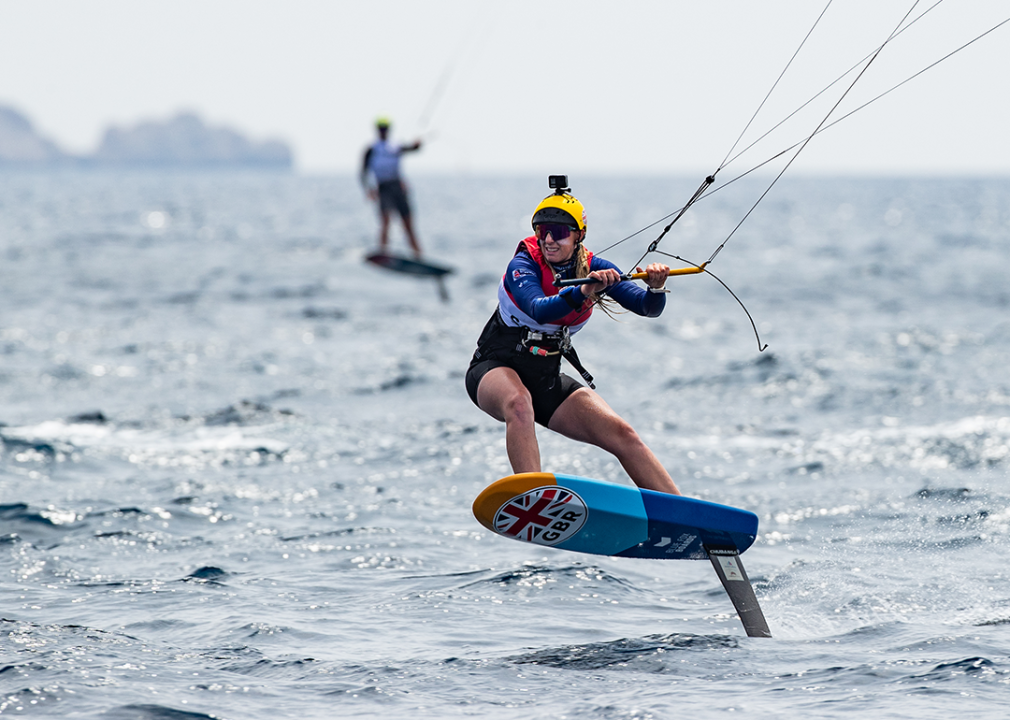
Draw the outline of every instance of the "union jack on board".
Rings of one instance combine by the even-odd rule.
[[[574,510],[580,517],[584,518],[586,510],[581,498],[570,491],[554,486],[535,489],[512,499],[499,509],[494,520],[495,528],[500,534],[535,543],[543,531],[553,523],[556,523],[566,510]],[[555,537],[550,544],[560,541],[561,537]],[[564,522],[566,529],[572,523]]]

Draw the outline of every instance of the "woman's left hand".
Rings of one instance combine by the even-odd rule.
[[[659,263],[652,263],[643,271],[641,267],[636,268],[636,272],[645,272],[649,276],[644,280],[648,286],[656,289],[663,288],[669,275],[669,266]]]

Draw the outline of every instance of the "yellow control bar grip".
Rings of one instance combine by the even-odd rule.
[[[557,280],[553,283],[555,287],[566,287],[593,284],[595,281],[590,278],[575,278],[571,279]],[[668,276],[674,276],[696,274],[703,272],[707,264],[703,262],[702,266],[679,268],[669,270]],[[642,279],[647,279],[647,272],[628,274],[621,276],[621,280]]]
[[[704,263],[697,267],[674,268],[669,270],[668,276],[672,276],[696,274],[703,272],[707,264],[708,263]],[[629,277],[633,279],[645,279],[649,276],[645,272],[629,274]]]

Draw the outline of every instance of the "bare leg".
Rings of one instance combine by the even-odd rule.
[[[415,234],[412,224],[412,220],[410,215],[407,215],[402,218],[405,231],[410,245],[414,253],[415,257],[419,258],[422,254],[420,246]]]
[[[381,210],[380,227],[379,251],[385,254],[388,243],[388,235],[390,219],[390,213],[385,210]]]
[[[536,436],[534,416],[531,396],[514,370],[506,367],[499,367],[491,370],[483,377],[478,387],[477,396],[479,407],[492,417],[506,423],[506,446],[509,459],[514,473],[533,472],[541,472],[540,452]]]
[[[554,414],[549,423],[549,428],[570,438],[597,446],[615,455],[633,481],[642,488],[679,495],[680,491],[669,474],[633,428],[626,421],[616,414],[598,394],[588,388],[581,388],[566,399]]]

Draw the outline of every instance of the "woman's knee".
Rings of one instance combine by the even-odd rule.
[[[476,393],[479,407],[497,419],[506,422],[524,421],[528,419],[532,422],[533,414],[532,397],[524,385],[517,378],[511,378],[508,373],[491,370],[481,382]]]
[[[522,385],[517,388],[513,388],[511,392],[503,399],[502,407],[506,422],[520,422],[533,424],[534,420],[534,412],[531,395],[527,389]]]

